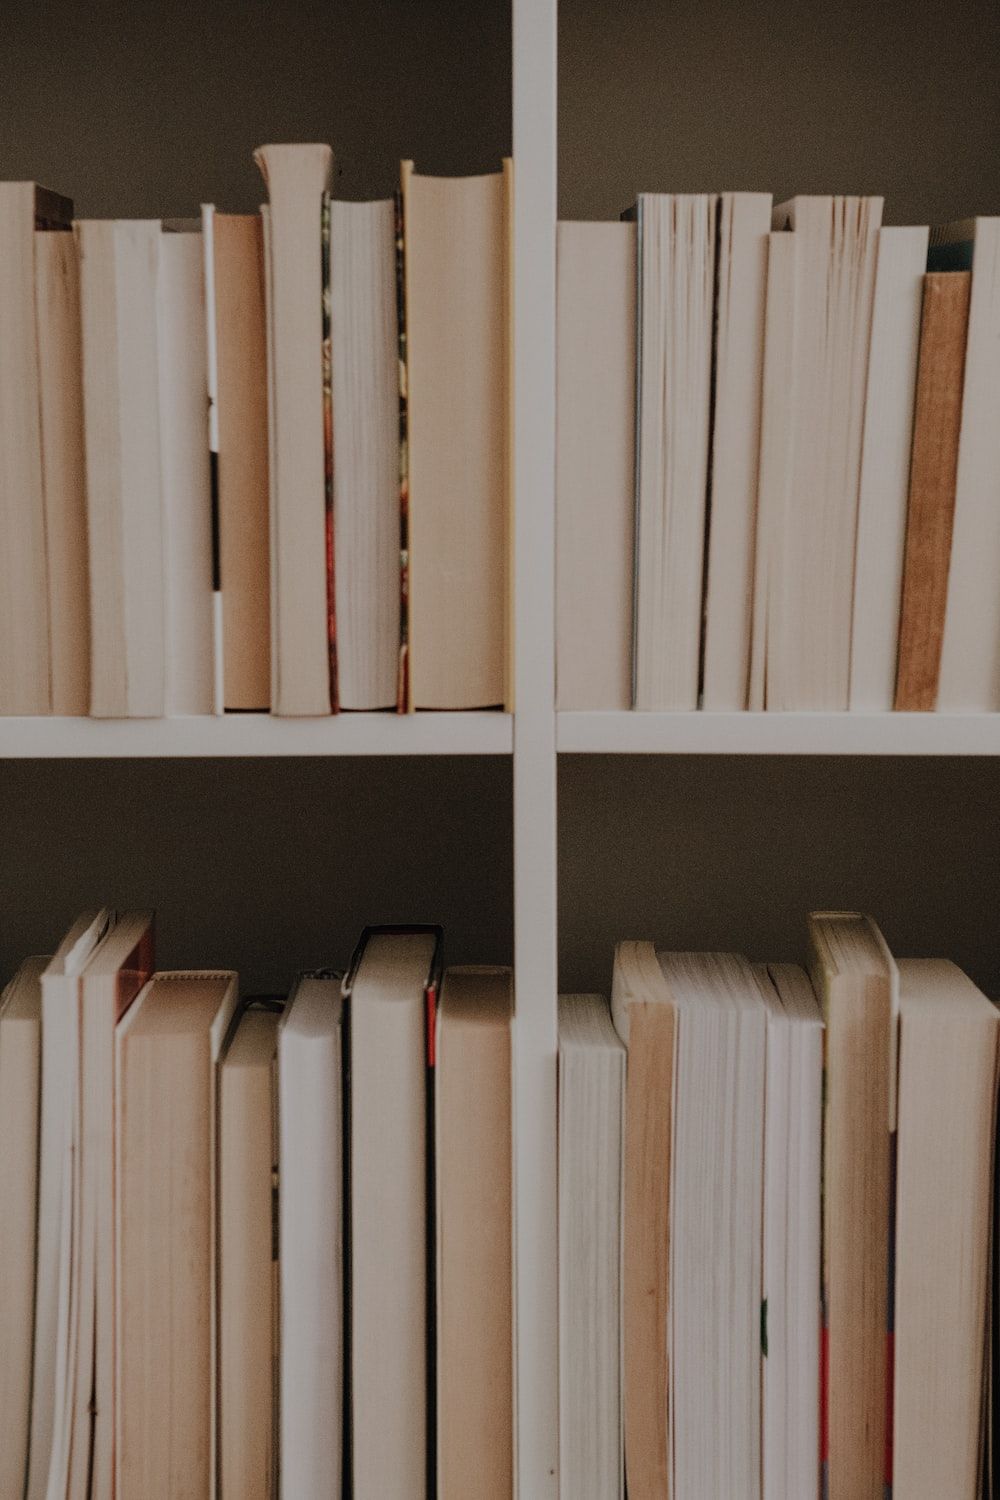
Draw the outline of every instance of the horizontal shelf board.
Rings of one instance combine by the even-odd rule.
[[[350,756],[509,755],[512,750],[512,720],[509,714],[485,712],[422,712],[406,715],[387,713],[348,713],[322,718],[281,718],[263,714],[233,714],[217,716],[116,720],[82,718],[0,718],[0,758],[56,758]]]
[[[1000,755],[1000,714],[830,713],[724,713],[716,712],[653,713],[637,712],[561,712],[557,719],[558,751],[570,753],[678,754],[894,755]]]

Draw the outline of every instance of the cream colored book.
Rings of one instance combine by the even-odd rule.
[[[89,711],[90,633],[79,270],[77,246],[74,235],[39,232],[35,239],[36,304],[49,616],[51,711],[58,715],[84,715]]]
[[[510,173],[451,179],[422,176],[403,163],[408,429],[408,513],[409,539],[408,667],[411,708],[460,709],[498,706],[505,702],[508,592],[509,334],[509,277]]]
[[[899,1105],[897,1147],[894,1334],[893,1495],[902,1500],[976,1500],[982,1451],[988,1284],[991,1248],[991,1197],[1000,1020],[996,1009],[958,967],[942,959],[900,960]]]
[[[557,456],[556,460],[557,596],[557,699],[560,710],[627,709],[631,704],[634,531],[636,230],[633,223],[565,223],[557,227]]]
[[[514,1491],[512,1048],[513,986],[510,969],[456,966],[445,971],[438,1014],[435,1080],[436,1220],[437,1252],[437,1500],[464,1500],[473,1493],[482,1500],[509,1500]]]
[[[215,1407],[216,1367],[217,1064],[237,1001],[237,976],[230,972],[175,971],[154,975],[119,1024],[116,1035],[116,1241],[119,1271],[117,1286],[115,1500],[173,1500],[180,1495],[213,1498],[216,1492]]]
[[[0,1350],[0,1496],[23,1497],[28,1455],[35,1276],[41,1033],[41,975],[50,960],[37,957],[25,960],[0,997],[0,1180]]]
[[[275,1500],[277,1493],[277,1438],[278,1300],[275,1221],[277,1154],[276,1059],[280,1010],[253,1006],[242,1012],[220,1060],[219,1074],[219,1355],[218,1378],[219,1471],[221,1495],[238,1495],[244,1500]]]
[[[0,325],[3,331],[0,353],[0,639],[5,645],[0,657],[0,714],[25,715],[51,712],[51,655],[42,445],[40,351],[36,312],[35,229],[68,230],[72,219],[72,203],[29,182],[0,182]]]
[[[309,144],[261,146],[254,155],[268,187],[267,275],[270,367],[271,499],[271,708],[279,715],[324,715],[331,710],[330,649],[328,625],[327,532],[324,423],[321,222],[323,198],[330,185],[334,157],[328,145]]]
[[[159,717],[165,712],[165,594],[157,298],[161,228],[159,221],[78,221],[76,229],[80,263],[91,619],[91,713],[97,717]]]

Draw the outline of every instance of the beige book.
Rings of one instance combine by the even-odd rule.
[[[0,714],[27,715],[51,712],[50,676],[51,666],[42,448],[40,353],[35,310],[35,230],[68,229],[72,218],[72,203],[29,182],[0,183],[0,507],[0,709]]]
[[[1000,1018],[995,1007],[955,965],[944,960],[918,959],[900,961],[899,1101],[896,1200],[894,1354],[893,1495],[902,1500],[976,1500],[979,1490],[991,1225],[991,1195]]]
[[[512,1039],[513,991],[511,970],[503,968],[450,968],[445,972],[439,1012],[435,1066],[437,1292],[437,1500],[464,1500],[473,1493],[482,1500],[510,1500],[514,1487],[513,1342]]]
[[[80,265],[91,621],[91,714],[97,717],[160,717],[165,711],[165,607],[163,513],[161,474],[157,291],[161,229],[159,221],[79,221],[76,226]]]
[[[562,710],[627,709],[631,704],[634,537],[636,229],[633,223],[565,223],[557,227],[557,453],[556,462],[557,594],[557,701]]]
[[[269,292],[271,431],[270,563],[271,601],[271,708],[279,715],[325,715],[331,708],[326,526],[321,235],[322,202],[330,184],[334,156],[327,145],[264,145],[254,153],[269,194],[269,230],[264,243],[269,265],[265,285]]]
[[[211,212],[216,378],[215,405],[218,435],[218,513],[223,689],[223,703],[227,710],[266,710],[270,703],[270,601],[267,355],[262,223],[259,215],[230,215]]]
[[[119,1260],[116,1385],[115,1500],[175,1500],[180,1495],[211,1498],[216,1492],[214,1399],[216,1348],[215,1300],[217,1184],[216,1065],[237,1001],[237,975],[223,972],[174,972],[154,975],[119,1025],[116,1036],[116,1240]]]
[[[240,1496],[242,1500],[273,1500],[277,1494],[276,1391],[277,1353],[277,1269],[274,1215],[277,1154],[276,1055],[280,1011],[252,1007],[243,1012],[221,1059],[219,1074],[219,1376],[218,1389],[220,1494]]]
[[[899,985],[896,965],[872,919],[853,913],[817,913],[809,916],[811,979],[821,1003],[826,1028],[823,1171],[823,1266],[826,1366],[827,1493],[830,1500],[882,1500],[886,1478],[886,1439],[888,1406],[889,1253],[892,1218],[891,1165],[896,1119],[896,1080]]]
[[[434,178],[416,174],[409,162],[403,164],[409,487],[409,568],[408,667],[411,708],[458,709],[498,706],[505,701],[508,592],[509,274],[510,172],[467,178]]]
[[[79,272],[77,245],[74,235],[42,233],[35,238],[36,304],[49,612],[51,711],[58,715],[85,715],[89,709],[90,633]]]
[[[25,960],[0,997],[0,1263],[0,1350],[0,1496],[23,1497],[28,1454],[35,1275],[39,1097],[40,1091],[41,974],[50,960],[38,957]]]

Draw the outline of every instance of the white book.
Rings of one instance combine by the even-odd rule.
[[[724,193],[719,202],[714,393],[701,707],[706,710],[739,711],[748,707],[754,557],[760,435],[768,239],[772,209],[770,193]]]
[[[996,587],[1000,562],[1000,423],[997,411],[997,392],[1000,387],[1000,217],[976,218],[933,230],[930,269],[972,268],[972,276],[950,569],[938,692],[938,712],[1000,711],[1000,588]]]
[[[343,1236],[342,1000],[339,978],[305,974],[298,979],[281,1020],[278,1037],[280,1357],[279,1391],[281,1480],[284,1495],[340,1495],[342,1475],[344,1307],[343,1302]]]
[[[928,231],[925,227],[883,227],[879,230],[859,494],[851,647],[850,709],[861,712],[891,711],[894,702],[917,369],[924,276],[927,259]]]
[[[201,237],[204,285],[206,378],[208,407],[207,426],[210,473],[210,482],[218,486],[219,440],[218,379],[218,345],[214,246],[215,242],[215,205],[204,203],[201,207]],[[213,559],[212,637],[213,641],[213,713],[222,714],[225,706],[224,677],[223,611],[220,569],[220,558]],[[217,487],[212,494],[212,506],[218,506]],[[217,514],[212,521],[213,527],[218,527],[220,523]]]
[[[636,224],[620,223],[559,223],[557,235],[557,403],[556,514],[557,699],[560,710],[627,709],[631,706],[634,559]]]

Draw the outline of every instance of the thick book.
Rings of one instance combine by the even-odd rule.
[[[637,332],[637,432],[635,486],[635,626],[633,660],[633,707],[643,710],[688,710],[698,706],[706,507],[709,456],[714,292],[718,207],[716,194],[639,194],[636,207],[638,249]]]
[[[925,279],[910,477],[894,707],[899,710],[931,711],[937,708],[951,559],[970,296],[969,272],[929,273]]]
[[[369,203],[330,202],[330,214],[334,563],[339,708],[370,710],[396,707],[400,648],[401,577],[400,572],[399,393],[395,251],[395,206],[392,199]]]
[[[180,1494],[210,1498],[216,1494],[215,1420],[217,1216],[217,1065],[237,1001],[237,975],[228,971],[160,972],[149,981],[117,1027],[115,1050],[116,1096],[115,1149],[116,1239],[119,1257],[116,1389],[115,1500],[171,1500]]]
[[[932,229],[929,266],[932,271],[970,270],[972,274],[955,500],[954,523],[938,699],[939,710],[953,713],[1000,710],[1000,591],[996,587],[997,561],[1000,556],[1000,427],[996,415],[996,393],[1000,385],[1000,217],[981,217]]]
[[[899,1098],[895,1244],[893,1494],[904,1500],[977,1500],[982,1456],[988,1285],[991,1244],[991,1198],[1000,1021],[996,1008],[960,969],[943,959],[900,960]]]
[[[349,1347],[351,1483],[354,1500],[372,1500],[403,1493],[417,1500],[433,1492],[433,1362],[428,1353],[433,1344],[432,1164],[433,1160],[430,1060],[440,976],[439,931],[370,929],[363,937],[344,984],[348,1031],[349,1210],[350,1314]]]
[[[899,981],[896,964],[872,919],[853,913],[816,913],[809,918],[810,968],[826,1026],[823,1143],[823,1305],[821,1463],[827,1500],[882,1500],[884,1486],[891,1489],[890,1279],[894,1206],[893,1183],[896,1143],[896,1088],[898,1045]]]
[[[23,1497],[28,1454],[35,1277],[41,1034],[41,975],[50,960],[36,956],[25,960],[0,996],[0,1204],[0,1350],[0,1496]]]
[[[216,463],[217,549],[218,638],[221,650],[221,700],[225,710],[268,710],[270,703],[270,568],[267,347],[262,216],[221,214],[209,205],[202,210],[205,241],[211,440]]]
[[[402,174],[405,258],[405,314],[408,484],[408,633],[406,666],[410,708],[459,709],[497,707],[507,700],[507,642],[509,602],[509,504],[510,172],[463,178],[421,176],[405,161]]]
[[[894,702],[919,345],[928,238],[926,227],[883,227],[879,230],[859,494],[851,646],[850,710],[864,712],[890,711]]]
[[[220,1493],[250,1500],[275,1500],[277,1493],[277,1440],[278,1296],[275,1222],[277,1154],[276,1058],[281,1007],[254,1003],[237,1014],[220,1059],[218,1085],[219,1172],[218,1361],[218,1465]],[[309,1295],[304,1285],[298,1286],[299,1296]]]
[[[559,1491],[561,1500],[622,1500],[624,1489],[622,1371],[621,1276],[625,1051],[612,1022],[607,999],[598,995],[563,995],[558,998],[558,1045],[559,1447]]]
[[[160,717],[166,709],[166,644],[161,439],[158,338],[158,290],[161,226],[159,221],[86,221],[75,224],[80,263],[91,629],[91,714],[97,717]]]
[[[634,223],[563,223],[557,230],[557,374],[556,533],[557,704],[561,710],[628,709],[631,703],[634,541],[636,243]]]
[[[331,647],[328,610],[328,534],[323,343],[322,212],[332,173],[332,151],[324,144],[262,146],[255,156],[267,185],[269,200],[265,239],[269,366],[271,661],[271,709],[276,715],[321,716],[331,712]]]
[[[345,1266],[345,1158],[343,1069],[346,1062],[340,977],[326,972],[299,976],[282,1015],[278,1036],[280,1364],[279,1388],[281,1489],[284,1494],[340,1496],[345,1464],[344,1372],[346,1343]]]
[[[0,657],[0,714],[19,715],[48,714],[51,710],[51,654],[42,445],[40,344],[36,313],[36,230],[67,231],[74,212],[70,201],[28,182],[0,182],[0,639],[5,644]]]

